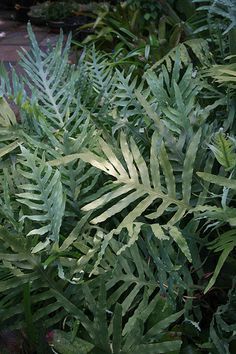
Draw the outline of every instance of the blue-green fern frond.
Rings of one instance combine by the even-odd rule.
[[[18,170],[22,176],[26,178],[26,183],[18,186],[25,191],[17,194],[17,201],[27,206],[28,210],[27,214],[24,213],[20,220],[30,219],[33,223],[32,229],[27,235],[45,235],[52,241],[58,242],[60,229],[64,212],[65,204],[65,200],[63,192],[60,173],[58,170],[54,171],[50,165],[46,163],[45,158],[39,159],[35,153],[33,154],[28,150],[22,146],[22,152],[20,156],[19,166]]]

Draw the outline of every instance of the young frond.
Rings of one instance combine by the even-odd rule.
[[[219,132],[214,135],[213,143],[208,145],[218,162],[224,167],[226,171],[230,171],[234,168],[236,164],[236,160],[235,145],[232,140],[224,134],[222,130],[219,131]]]

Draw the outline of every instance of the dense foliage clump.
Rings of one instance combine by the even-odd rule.
[[[25,74],[20,78],[13,69],[11,78],[1,66],[0,101],[0,251],[1,327],[0,338],[7,354],[11,344],[21,352],[40,353],[54,352],[63,354],[194,353],[233,353],[235,345],[235,227],[236,223],[235,194],[236,189],[235,90],[236,67],[232,41],[235,31],[233,3],[229,1],[205,1],[205,7],[196,0],[189,2],[194,13],[184,28],[185,37],[152,62],[148,60],[142,67],[139,55],[129,66],[130,56],[122,57],[120,49],[112,55],[99,50],[93,45],[86,48],[75,65],[69,63],[71,37],[64,43],[62,34],[55,48],[49,48],[46,53],[40,49],[29,24],[31,52],[21,52],[21,65]],[[166,1],[170,9],[183,16],[176,5]],[[210,20],[205,21],[206,12]]]

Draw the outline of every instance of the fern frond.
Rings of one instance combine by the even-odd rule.
[[[95,51],[95,46],[88,52],[87,57],[88,59],[86,63],[86,68],[87,74],[91,82],[95,92],[100,96],[102,95],[104,100],[108,98],[108,97],[112,97],[113,89],[114,91],[115,85],[113,71],[106,55]]]
[[[232,140],[224,134],[222,130],[219,131],[219,132],[214,135],[213,144],[208,145],[213,153],[218,162],[224,167],[226,171],[230,171],[234,168],[236,163],[236,159],[235,146]]]
[[[142,80],[139,86],[137,83],[137,77],[133,77],[132,72],[126,75],[118,70],[116,70],[117,82],[116,86],[117,88],[116,95],[114,99],[114,105],[119,111],[119,115],[124,121],[124,125],[131,116],[134,120],[137,115],[141,114],[140,106],[135,98],[135,90],[140,90],[143,88],[143,84]],[[142,93],[145,94],[145,92]]]
[[[99,290],[99,296],[98,301],[93,295],[88,287],[84,287],[84,295],[87,300],[87,306],[92,314],[94,326],[93,331],[89,332],[87,327],[88,336],[85,341],[80,337],[75,338],[72,345],[69,340],[69,334],[61,331],[53,331],[53,342],[55,349],[62,353],[66,350],[77,350],[83,347],[94,348],[95,351],[101,351],[105,354],[118,353],[154,353],[167,353],[171,351],[179,350],[181,345],[181,340],[162,340],[168,332],[168,328],[177,320],[182,316],[182,312],[173,313],[164,320],[160,320],[155,326],[149,327],[145,334],[144,324],[147,320],[151,312],[161,299],[157,296],[148,305],[147,300],[147,293],[144,294],[144,301],[140,302],[140,309],[143,308],[142,314],[135,313],[132,317],[132,326],[126,326],[126,331],[124,335],[123,317],[122,312],[123,306],[117,303],[113,312],[109,312],[109,319],[107,319],[107,293],[105,287],[101,286]],[[84,354],[88,353],[85,348]],[[103,322],[103,326],[99,325]],[[146,307],[143,306],[146,302]]]
[[[179,58],[177,55],[173,66],[171,66],[172,71],[163,65],[161,73],[157,76],[153,70],[148,70],[145,76],[150,89],[153,95],[152,99],[155,103],[151,103],[152,107],[155,109],[165,125],[168,129],[175,133],[180,134],[179,132],[191,134],[194,125],[200,125],[203,119],[205,119],[199,106],[196,101],[197,96],[203,88],[199,80],[195,75],[192,65],[189,65],[182,76],[180,73],[181,69]]]
[[[206,0],[202,2],[202,1],[198,0],[194,0],[195,4],[196,3],[200,2],[201,4],[198,8],[198,11],[207,11],[210,22],[212,23],[214,19],[218,17],[222,20],[223,20],[227,23],[225,26],[224,33],[222,34],[227,34],[230,30],[236,27],[236,8],[235,1],[233,0]],[[202,3],[207,3],[203,5],[202,6]]]
[[[197,172],[198,177],[199,176],[206,181],[220,186],[234,190],[236,190],[236,180],[220,176],[214,175],[210,173],[201,172]]]
[[[236,64],[234,63],[226,65],[216,65],[206,71],[206,75],[208,75],[214,78],[219,84],[226,85],[230,88],[234,89],[236,84]]]
[[[28,238],[18,234],[9,232],[5,228],[1,227],[0,232],[1,245],[0,250],[1,256],[0,279],[0,288],[2,296],[0,300],[1,308],[0,312],[2,321],[8,328],[21,328],[25,326],[24,317],[23,294],[23,288],[25,284],[30,284],[31,301],[33,312],[33,317],[32,319],[34,324],[39,323],[48,328],[54,326],[65,318],[68,310],[71,314],[71,310],[76,311],[77,307],[73,303],[72,294],[69,299],[55,284],[55,273],[47,271],[42,265],[40,258],[31,252],[31,243]],[[81,312],[81,318],[86,319]]]
[[[26,101],[27,97],[27,95],[25,89],[25,84],[24,86],[23,80],[21,76],[17,74],[15,69],[12,65],[11,67],[10,76],[9,78],[9,73],[4,65],[5,64],[0,63],[0,97],[9,97],[14,100],[17,104],[22,104]]]
[[[0,98],[0,148],[3,147],[3,148],[9,146],[13,146],[15,145],[17,140],[21,140],[21,135],[20,128],[17,122],[15,114],[12,109],[8,103],[4,98]],[[11,144],[9,143],[13,141],[16,141]]]
[[[4,98],[1,98],[0,101],[0,125],[5,128],[17,124],[16,118],[14,113]]]
[[[71,66],[69,71],[68,59],[70,42],[70,35],[64,48],[63,47],[63,35],[61,34],[56,47],[47,55],[40,49],[30,25],[28,25],[28,31],[31,43],[31,52],[29,53],[23,49],[23,55],[21,52],[21,65],[29,77],[27,83],[30,89],[35,93],[34,96],[42,114],[43,114],[54,129],[62,128],[65,124],[70,114],[76,111],[76,104],[73,98],[75,91],[75,87],[77,80],[77,74]]]
[[[201,38],[197,38],[195,39],[191,39],[179,44],[168,52],[164,57],[156,62],[151,68],[151,71],[161,67],[164,63],[168,70],[171,70],[172,66],[175,61],[178,55],[181,67],[189,65],[192,61],[190,53],[192,52],[196,58],[200,61],[201,64],[205,65],[210,63],[211,58],[209,48],[207,41]]]
[[[34,227],[27,235],[45,235],[57,243],[59,239],[59,233],[64,213],[65,201],[62,189],[61,178],[59,171],[53,171],[50,165],[47,164],[44,159],[40,160],[38,159],[36,154],[32,154],[26,149],[22,147],[21,159],[18,163],[22,166],[18,170],[26,179],[26,183],[18,187],[25,190],[25,192],[17,194],[17,201],[27,206],[30,213],[21,217],[21,221],[27,219],[34,221],[33,225],[40,225],[40,227]]]
[[[231,230],[226,232],[221,235],[215,240],[209,244],[209,249],[213,250],[215,252],[221,252],[221,254],[217,263],[216,267],[215,267],[213,275],[208,284],[204,292],[205,293],[209,291],[214,285],[221,270],[229,255],[233,250],[236,246],[236,235],[235,228]]]
[[[201,136],[201,131],[199,130],[192,140],[188,148],[184,163],[182,177],[183,181],[182,186],[182,193],[178,190],[175,178],[171,164],[169,160],[165,146],[163,141],[158,151],[158,142],[156,133],[153,136],[150,157],[150,166],[148,167],[137,146],[132,137],[130,140],[130,147],[125,134],[121,134],[120,142],[121,150],[125,164],[120,161],[108,145],[102,140],[100,140],[101,149],[106,159],[90,152],[80,153],[80,158],[114,178],[114,180],[110,185],[110,191],[83,207],[82,210],[87,211],[95,211],[98,215],[90,221],[94,224],[99,224],[129,207],[131,210],[123,219],[117,228],[112,230],[107,236],[104,245],[107,244],[114,234],[119,234],[123,228],[127,229],[132,240],[133,229],[133,225],[141,215],[148,219],[159,221],[164,214],[168,215],[168,209],[174,206],[174,211],[167,223],[167,227],[168,235],[174,239],[179,245],[188,259],[190,260],[191,256],[187,251],[188,248],[185,240],[179,241],[183,238],[180,232],[173,228],[182,218],[188,210],[191,193],[191,188],[193,172],[193,166]],[[157,209],[153,213],[148,212],[150,207]],[[106,246],[102,247],[100,257],[104,252]],[[106,207],[105,211],[99,213],[99,209]]]
[[[229,222],[233,228],[230,230],[222,234],[209,244],[209,248],[215,252],[222,252],[216,266],[212,277],[204,292],[208,292],[215,283],[218,276],[220,272],[230,253],[232,252],[236,245],[235,233],[236,217],[236,213],[235,208],[224,207],[223,209],[219,208],[207,206],[203,207],[197,207],[196,210],[203,211],[202,217],[205,215],[210,218],[218,221]],[[235,194],[236,188],[236,180],[220,176],[216,176],[212,174],[208,173],[202,173],[198,172],[197,174],[203,179],[208,182],[213,183],[228,189],[232,189]]]

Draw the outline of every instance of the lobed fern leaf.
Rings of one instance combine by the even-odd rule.
[[[153,134],[150,164],[150,171],[139,150],[133,139],[131,138],[129,147],[128,142],[124,134],[121,134],[120,143],[121,149],[126,166],[126,170],[110,148],[101,138],[100,141],[101,148],[107,159],[102,158],[90,152],[80,154],[80,157],[85,161],[102,170],[116,179],[113,183],[117,188],[91,203],[83,207],[85,211],[98,209],[119,196],[130,193],[122,199],[116,204],[92,220],[92,223],[99,223],[105,221],[111,216],[119,212],[132,203],[140,198],[144,199],[143,202],[138,204],[131,214],[127,215],[126,220],[132,223],[138,215],[140,215],[156,200],[160,200],[164,203],[166,208],[173,203],[178,207],[178,213],[174,215],[170,224],[176,224],[180,219],[180,214],[182,214],[187,210],[190,197],[190,193],[194,158],[195,158],[201,135],[200,129],[190,144],[185,161],[183,175],[183,199],[178,199],[176,193],[176,183],[172,168],[170,164],[164,143],[162,143],[159,151],[156,150],[158,145],[158,138],[157,134]],[[161,183],[160,176],[160,166],[165,177],[165,186]],[[152,215],[148,215],[149,218],[155,219],[162,215],[162,211],[159,216],[159,210]],[[122,225],[128,225],[123,219]],[[150,174],[152,178],[150,181]]]
[[[37,105],[40,106],[40,110],[54,129],[61,129],[65,124],[69,114],[76,111],[76,104],[73,98],[75,94],[75,88],[78,73],[75,72],[71,66],[69,70],[68,58],[71,38],[69,37],[64,48],[63,47],[64,36],[61,34],[56,46],[51,52],[47,54],[40,49],[30,25],[28,25],[28,31],[31,43],[31,52],[29,53],[25,50],[20,54],[21,58],[21,65],[27,74],[28,78],[27,84],[34,93],[34,99],[36,99]]]
[[[207,114],[204,114],[196,101],[197,96],[203,89],[198,77],[196,77],[192,65],[189,65],[181,76],[181,68],[179,56],[177,55],[175,58],[174,66],[173,64],[170,69],[163,65],[158,77],[154,70],[148,70],[145,76],[147,82],[153,96],[151,96],[151,105],[160,117],[167,129],[178,135],[181,133],[191,135],[194,126],[198,126],[207,118]]]
[[[111,217],[125,210],[129,207],[131,209],[116,228],[109,233],[103,243],[97,265],[99,263],[109,241],[113,235],[118,234],[124,229],[127,229],[131,238],[128,246],[134,243],[139,232],[134,231],[137,226],[137,219],[142,215],[148,220],[155,220],[158,222],[170,207],[174,205],[174,212],[169,219],[164,229],[168,236],[172,238],[179,246],[189,261],[191,261],[191,256],[187,244],[179,230],[174,226],[181,220],[189,208],[193,171],[193,166],[201,136],[201,131],[200,129],[193,139],[188,148],[184,164],[182,176],[183,181],[182,186],[182,194],[177,190],[175,177],[173,171],[164,143],[159,144],[157,134],[153,134],[149,168],[146,163],[133,139],[131,137],[129,146],[126,136],[122,133],[120,139],[121,150],[125,164],[120,161],[108,145],[100,138],[100,143],[101,149],[106,158],[101,157],[91,152],[87,152],[80,154],[80,158],[111,176],[114,180],[110,185],[110,190],[97,199],[84,206],[81,210],[88,211],[96,211],[97,216],[91,220],[91,223],[96,224],[102,223]],[[157,209],[153,213],[148,212],[150,207]],[[98,213],[101,208],[105,209],[102,213]],[[119,252],[124,251],[124,247]]]
[[[44,235],[46,234],[49,239],[55,242],[59,242],[59,233],[64,213],[65,201],[62,189],[61,179],[59,171],[54,172],[50,166],[46,163],[44,158],[41,160],[38,159],[36,154],[32,154],[22,146],[21,160],[19,162],[22,167],[18,169],[22,176],[26,177],[26,183],[18,187],[25,190],[25,192],[17,194],[17,201],[27,206],[31,213],[27,215],[22,216],[21,220],[29,219],[36,223],[44,224],[45,226],[33,228],[27,235]]]

